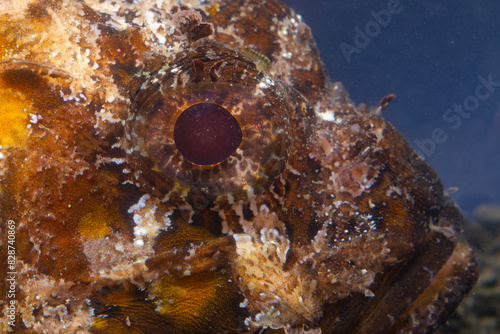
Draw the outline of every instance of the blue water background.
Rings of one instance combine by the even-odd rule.
[[[475,98],[477,85],[481,85],[480,76],[486,80],[490,75],[493,81],[500,82],[500,1],[466,1],[462,0],[428,1],[380,1],[367,0],[346,2],[322,0],[318,1],[286,0],[287,4],[300,14],[311,28],[332,80],[342,82],[355,102],[376,105],[384,95],[395,93],[398,97],[384,113],[385,117],[399,129],[416,149],[421,144],[424,148],[420,152],[433,166],[441,177],[445,188],[457,187],[458,191],[452,195],[466,213],[471,215],[479,203],[500,203],[500,87],[493,87],[494,91],[488,95],[484,87],[478,89],[482,100]],[[370,42],[358,43],[357,51],[346,57],[340,45],[356,46],[356,27],[365,33],[368,27]],[[389,6],[396,9],[385,27],[378,23],[381,31],[377,32],[375,15],[388,10]],[[455,105],[463,105],[464,101],[468,103],[469,112],[462,108],[470,116],[465,117],[454,111]],[[436,135],[437,143],[433,138],[433,131]]]

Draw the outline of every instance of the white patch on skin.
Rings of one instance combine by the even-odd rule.
[[[239,304],[240,308],[245,308],[248,304],[248,299],[245,298],[244,301]]]
[[[111,162],[120,165],[118,164],[122,164],[126,162],[127,161],[123,158],[113,158],[109,161]]]
[[[318,231],[315,237],[313,238],[312,243],[312,247],[317,254],[328,247],[328,242],[327,238],[328,234],[327,232],[328,226],[331,221],[327,221],[322,225],[322,229]]]
[[[134,241],[134,246],[138,248],[140,248],[144,246],[144,243],[143,239],[139,238],[136,238]]]
[[[119,242],[115,244],[115,250],[119,252],[124,252],[124,247],[123,243]]]
[[[377,144],[379,144],[383,138],[384,137],[383,134],[383,128],[377,128],[377,129],[372,131],[372,132],[377,138]]]
[[[96,114],[96,122],[94,127],[97,129],[101,127],[101,123],[105,122],[112,123],[119,123],[121,120],[117,118],[115,113],[111,109],[109,110],[103,108],[98,112]]]
[[[144,247],[147,252],[153,253],[152,248],[155,238],[161,229],[169,228],[171,221],[170,223],[169,215],[165,215],[160,220],[155,214],[160,203],[160,201],[156,198],[152,198],[147,194],[142,196],[136,204],[129,208],[128,213],[133,214],[133,220],[136,225],[134,228],[134,246],[140,248]]]
[[[146,205],[146,201],[150,199],[150,196],[147,194],[140,198],[139,202],[138,202],[129,208],[128,213],[132,213],[136,211],[145,207]]]
[[[90,263],[91,275],[97,277],[120,281],[132,277],[138,277],[143,276],[143,280],[147,280],[148,272],[145,262],[150,254],[143,248],[138,248],[134,247],[129,239],[125,238],[118,234],[114,234],[109,237],[102,239],[89,239],[84,242],[84,253]]]
[[[400,196],[402,195],[402,191],[401,188],[397,187],[398,186],[391,185],[387,191],[386,192],[386,196],[390,197],[393,193],[398,194],[396,195]],[[396,197],[395,195],[394,197]]]
[[[248,301],[244,304],[252,315],[244,321],[248,326],[279,328],[284,324],[292,322],[297,318],[313,320],[317,318],[321,312],[321,302],[315,297],[316,281],[308,276],[307,280],[299,272],[300,263],[285,272],[284,267],[290,246],[290,243],[284,232],[284,225],[266,205],[262,205],[257,209],[257,203],[253,200],[249,206],[255,216],[251,221],[247,221],[242,218],[240,222],[245,233],[233,234],[238,258],[234,261],[239,283]],[[241,211],[237,207],[236,212]]]
[[[42,274],[38,274],[31,278],[26,278],[30,269],[26,267],[21,270],[25,279],[18,280],[18,294],[22,291],[24,297],[15,308],[20,311],[23,323],[27,327],[37,333],[80,333],[84,334],[89,333],[90,326],[92,322],[92,310],[83,303],[74,303],[72,299],[62,299],[77,294],[81,297],[82,291],[76,292],[72,289],[75,283],[65,281],[51,278]],[[4,333],[10,332],[12,328],[9,326],[7,320],[0,322],[0,331]],[[42,310],[42,313],[37,316],[33,315],[36,309]],[[7,315],[6,304],[1,312]],[[68,307],[71,307],[71,312],[68,312]],[[87,292],[90,296],[91,289]]]
[[[233,233],[232,229],[229,228],[226,216],[224,210],[219,210],[218,213],[222,220],[221,224],[222,226],[221,233],[224,235],[233,235]]]
[[[375,295],[371,290],[367,289],[364,291],[365,298],[366,297],[374,297]]]
[[[342,118],[336,116],[335,111],[330,109],[325,109],[319,108],[318,104],[315,108],[315,111],[318,118],[324,121],[328,122],[332,122],[338,124],[342,124]]]
[[[38,120],[38,116],[35,114],[31,114],[29,115],[30,119],[30,123],[35,124],[37,124]]]

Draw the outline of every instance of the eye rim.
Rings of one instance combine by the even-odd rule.
[[[240,146],[243,140],[243,134],[240,123],[236,117],[226,108],[219,104],[207,101],[192,104],[179,113],[174,123],[173,135],[176,148],[185,159],[194,165],[206,167],[213,167],[222,163],[235,153]],[[187,152],[194,147],[190,147],[185,150],[181,144],[182,139],[178,137],[187,134],[182,132],[181,127],[186,124],[179,124],[179,122],[187,122],[186,118],[193,115],[186,115],[195,108],[199,106],[206,109],[209,104],[211,108],[215,106],[216,110],[219,114],[218,117],[226,117],[222,121],[225,122],[229,122],[232,124],[223,124],[223,125],[225,132],[221,135],[229,135],[227,132],[234,129],[236,133],[231,133],[231,142],[229,143],[231,147],[225,147],[231,152],[227,153],[219,153],[219,157],[215,158],[206,156],[201,157],[197,156],[193,158],[194,152]],[[211,149],[205,147],[205,152],[196,152],[202,154],[215,153],[207,151]],[[206,141],[211,140],[211,138],[202,138]],[[207,110],[203,112],[213,112],[213,110]],[[220,115],[219,111],[225,114],[224,115]],[[206,121],[199,121],[203,122],[208,126]],[[238,142],[234,146],[233,142]],[[194,117],[199,117],[198,115],[194,115]],[[211,131],[216,129],[207,129]],[[198,129],[200,132],[202,129]],[[199,148],[193,148],[198,150]],[[216,120],[221,121],[221,119]],[[207,163],[202,163],[203,161]]]
[[[207,41],[202,44],[185,50],[155,74],[149,75],[132,101],[125,127],[124,148],[136,180],[145,190],[154,188],[165,196],[175,188],[184,194],[186,189],[196,188],[215,196],[226,194],[231,201],[252,198],[268,190],[270,185],[279,178],[289,160],[292,143],[297,141],[296,133],[302,131],[304,99],[296,99],[292,89],[285,84],[275,80],[268,74],[260,72],[252,61],[239,51],[221,43],[212,41]],[[164,132],[161,140],[172,146],[166,150],[169,154],[158,161],[157,153],[162,151],[158,148],[154,153],[151,149],[152,137],[147,138],[151,128],[147,125],[154,123],[155,116],[162,103],[176,105],[170,109],[175,111],[171,119],[191,105],[203,102],[211,102],[217,104],[230,111],[238,121],[242,130],[243,141],[234,154],[224,161],[214,166],[205,166],[195,165],[183,158],[175,147],[173,136]],[[292,128],[292,119],[300,122],[297,129]],[[212,69],[217,67],[217,78],[213,77]],[[250,105],[251,111],[237,105]],[[237,167],[236,161],[246,160]],[[254,138],[264,137],[260,142]]]

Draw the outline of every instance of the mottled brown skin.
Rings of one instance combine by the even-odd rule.
[[[428,333],[443,323],[476,281],[477,267],[473,253],[461,235],[462,214],[446,195],[434,170],[416,154],[399,132],[379,115],[393,97],[386,97],[376,109],[353,105],[340,83],[331,83],[307,26],[287,7],[276,1],[188,1],[182,6],[166,1],[160,9],[150,0],[135,4],[124,2],[25,0],[0,4],[0,114],[10,125],[0,127],[0,252],[7,254],[7,220],[16,221],[17,288],[16,333],[350,333]],[[240,124],[244,138],[237,152],[216,166],[194,166],[179,153],[172,139],[176,117],[190,105],[203,102],[217,103],[230,111]],[[0,282],[1,308],[6,312],[8,286],[2,269]],[[0,257],[0,266],[7,268],[6,257]],[[1,331],[14,329],[2,322]]]

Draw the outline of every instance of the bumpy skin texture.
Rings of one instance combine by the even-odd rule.
[[[16,222],[17,311],[14,328],[1,321],[2,332],[14,329],[18,333],[234,333],[246,332],[286,333],[422,333],[431,331],[447,318],[476,280],[476,261],[461,235],[462,215],[445,193],[436,173],[419,158],[401,134],[380,116],[380,108],[355,107],[340,83],[331,83],[320,60],[309,29],[294,12],[277,1],[183,1],[139,1],[7,0],[0,3],[0,177],[2,254],[7,254],[7,220]],[[177,116],[189,106],[201,102],[217,103],[232,113],[240,125],[244,137],[238,151],[216,166],[196,166],[185,160],[175,147],[172,133]],[[0,296],[6,297],[8,287],[1,269]],[[6,258],[1,256],[1,268],[7,268]],[[6,316],[8,307],[4,299],[1,306]]]

